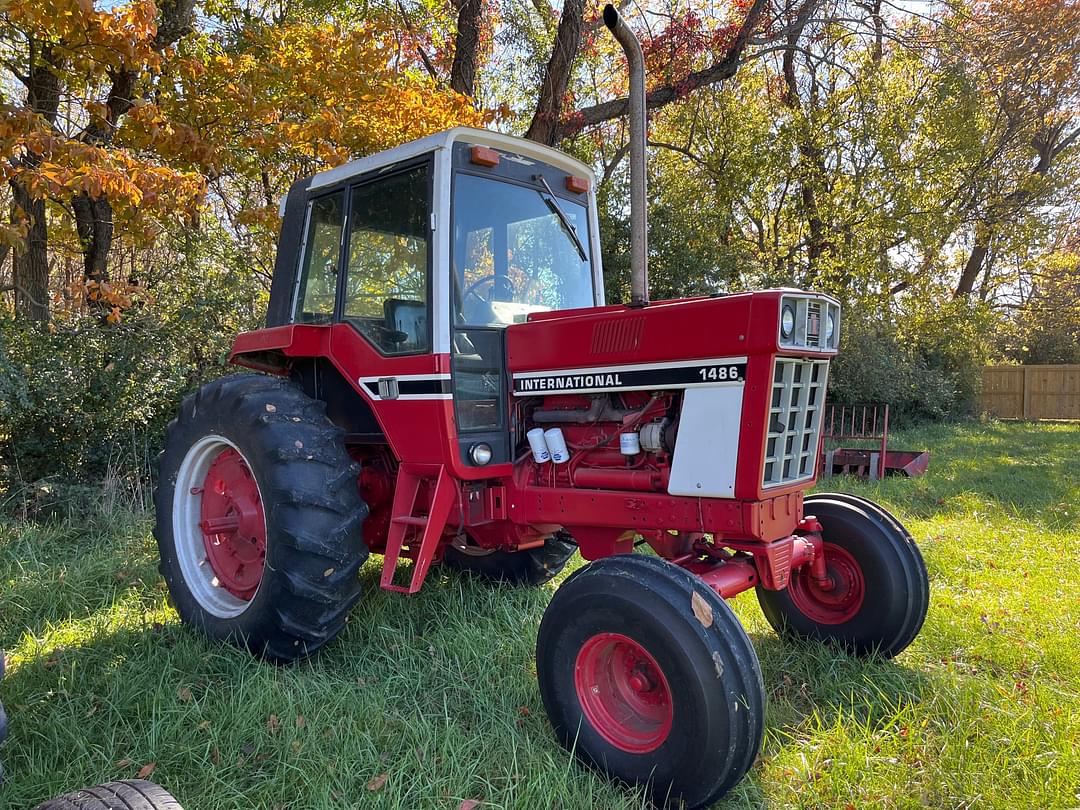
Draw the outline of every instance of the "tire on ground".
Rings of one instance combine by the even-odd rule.
[[[215,638],[245,646],[254,653],[283,664],[315,652],[343,629],[347,614],[360,598],[359,569],[369,554],[360,527],[368,512],[356,486],[359,466],[345,451],[342,430],[328,421],[324,403],[310,398],[289,381],[256,374],[234,374],[209,383],[183,401],[178,417],[168,426],[166,447],[159,459],[155,533],[161,557],[160,568],[181,619]],[[238,451],[254,478],[265,519],[265,565],[254,595],[215,613],[198,594],[206,591],[177,557],[179,537],[195,519],[184,520],[181,505],[193,513],[197,506],[183,499],[194,497],[197,490],[178,492],[177,477],[185,458],[212,436]]]
[[[793,576],[787,590],[771,591],[758,586],[757,595],[767,621],[778,631],[804,638],[834,642],[857,654],[878,654],[892,658],[910,645],[922,627],[928,611],[929,587],[926,567],[915,541],[901,523],[884,508],[861,497],[838,493],[819,493],[805,498],[804,514],[813,515],[821,522],[829,572],[838,586],[830,593],[822,594],[812,583],[808,566]],[[844,604],[844,591],[858,595]]]
[[[449,568],[470,573],[493,582],[501,582],[513,585],[537,586],[548,582],[560,573],[578,547],[566,534],[559,533],[549,537],[543,546],[516,552],[475,550],[463,550],[451,545],[445,550],[443,562]]]
[[[38,805],[34,810],[184,810],[178,800],[165,789],[151,782],[136,779],[110,782],[93,787],[69,793]]]
[[[537,638],[537,671],[541,697],[560,743],[590,766],[625,782],[643,784],[658,804],[681,801],[688,807],[703,807],[717,800],[741,779],[754,763],[763,739],[765,694],[757,656],[746,634],[728,605],[691,573],[657,558],[635,555],[620,555],[601,559],[574,572],[558,589],[544,614]]]

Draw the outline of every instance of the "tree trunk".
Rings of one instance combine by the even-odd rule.
[[[806,278],[801,281],[806,286],[812,286],[815,282],[821,258],[831,251],[826,225],[821,216],[817,196],[817,185],[825,177],[826,169],[820,148],[813,143],[804,129],[797,137],[797,146],[799,153],[799,182],[802,207],[808,228]],[[795,58],[798,52],[798,44],[815,4],[812,0],[805,1],[787,35],[787,49],[783,52],[782,69],[785,82],[784,102],[794,113],[805,113],[798,89],[798,83],[795,68]]]
[[[977,229],[975,242],[961,275],[954,294],[954,299],[969,296],[973,290],[988,252],[990,240],[987,231],[981,227]]]
[[[457,92],[471,97],[475,96],[475,81],[480,40],[481,20],[483,12],[483,0],[458,0],[455,4],[458,9],[457,28],[454,57],[451,69],[451,89]]]
[[[16,208],[27,218],[28,228],[24,250],[16,253],[13,264],[13,279],[16,317],[37,322],[46,322],[49,318],[49,274],[47,248],[48,237],[45,200],[33,197],[25,186],[13,178],[10,183]]]
[[[525,137],[534,141],[553,146],[556,142],[563,101],[573,65],[579,50],[583,29],[584,0],[566,0],[563,7],[551,56],[549,60],[536,109]]]
[[[111,204],[105,195],[93,198],[84,192],[72,198],[72,207],[75,217],[77,230],[83,252],[84,275],[87,280],[103,282],[108,280],[108,258],[114,230]]]

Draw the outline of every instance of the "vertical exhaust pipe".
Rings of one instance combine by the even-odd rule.
[[[644,58],[640,44],[613,4],[606,4],[603,11],[604,22],[624,50],[629,68],[629,88],[628,111],[630,135],[630,217],[631,239],[631,307],[642,307],[648,305],[647,205],[646,122],[646,104]]]

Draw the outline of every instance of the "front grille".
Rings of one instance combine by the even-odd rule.
[[[807,303],[806,322],[806,342],[808,347],[822,347],[821,312],[821,302],[812,300]]]
[[[828,372],[828,361],[775,358],[762,486],[769,487],[789,484],[813,478],[820,436]]]

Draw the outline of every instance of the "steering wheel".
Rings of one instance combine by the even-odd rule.
[[[515,288],[509,277],[492,274],[481,278],[469,285],[462,294],[462,310],[468,322],[480,321],[487,322],[494,320],[490,305],[492,301],[513,301],[515,296]],[[485,291],[481,290],[485,286],[491,287]]]

